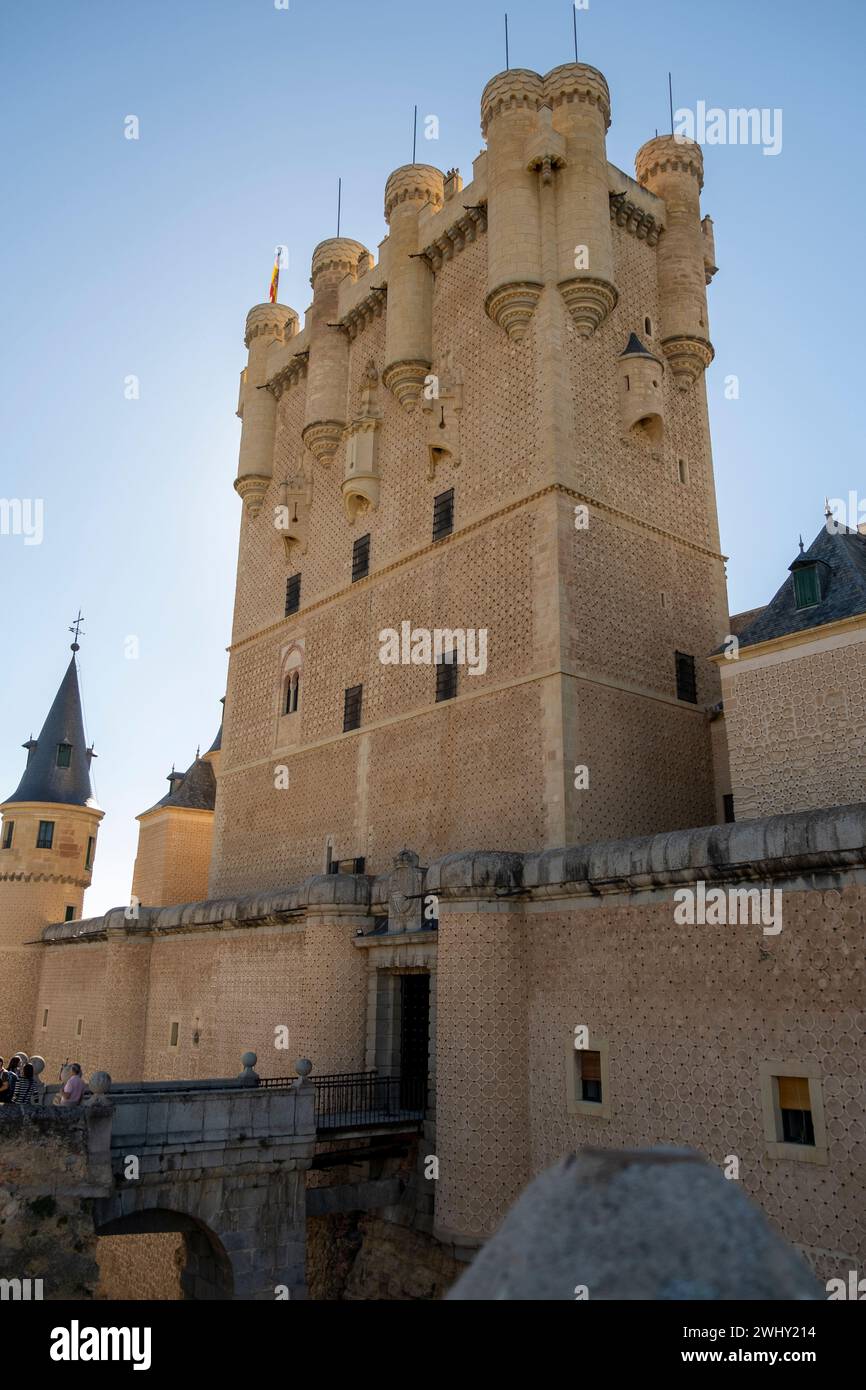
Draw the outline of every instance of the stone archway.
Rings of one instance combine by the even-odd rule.
[[[121,1273],[126,1287],[136,1283],[136,1266],[147,1263],[153,1284],[151,1291],[141,1296],[204,1301],[226,1301],[234,1297],[234,1280],[230,1261],[220,1240],[205,1224],[183,1212],[156,1207],[113,1218],[96,1227],[98,1260],[101,1240],[110,1241],[105,1262],[108,1278],[101,1286],[104,1298],[114,1296],[111,1285],[115,1272]],[[172,1251],[176,1251],[176,1294],[172,1289]],[[177,1242],[155,1240],[155,1238],[177,1236]],[[132,1237],[150,1238],[138,1244]]]

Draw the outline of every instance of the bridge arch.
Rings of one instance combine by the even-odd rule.
[[[231,1262],[219,1237],[201,1220],[185,1212],[164,1207],[151,1207],[125,1214],[112,1215],[110,1209],[114,1204],[110,1201],[96,1205],[104,1209],[96,1214],[95,1227],[97,1238],[131,1237],[174,1233],[180,1236],[182,1243],[182,1266],[180,1272],[181,1297],[188,1300],[211,1301],[231,1300],[234,1295],[234,1280]]]

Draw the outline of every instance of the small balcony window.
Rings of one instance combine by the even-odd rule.
[[[285,612],[286,617],[298,611],[300,606],[301,575],[299,573],[288,577],[286,585]]]
[[[346,689],[344,693],[344,713],[343,728],[344,732],[359,729],[361,722],[362,694],[363,689],[362,684]]]
[[[353,545],[352,564],[352,579],[353,583],[369,575],[370,559],[370,533],[355,540]]]
[[[433,541],[439,540],[453,533],[454,519],[454,488],[434,497]]]

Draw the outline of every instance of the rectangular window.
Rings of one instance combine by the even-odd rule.
[[[352,583],[367,576],[369,572],[370,550],[370,533],[355,540],[353,545],[352,562]]]
[[[39,824],[36,847],[44,849],[51,849],[53,844],[54,822],[40,821]]]
[[[14,821],[6,821],[4,826],[2,847],[5,849],[10,849],[13,843],[14,825]]]
[[[76,1023],[76,1037],[82,1037],[83,1031],[84,1017],[78,1016]]]
[[[91,869],[93,865],[95,844],[95,837],[92,836],[88,838],[86,853],[85,866],[87,870]]]
[[[808,1078],[803,1077],[784,1076],[777,1078],[778,1099],[782,1122],[782,1142],[811,1146],[815,1146],[815,1139]]]
[[[442,655],[442,659],[437,663],[436,672],[436,703],[455,698],[457,694],[458,671],[457,664],[457,652],[453,650]]]
[[[170,1029],[170,1039],[169,1046],[172,1048],[177,1048],[179,1039],[179,1021],[175,1020],[171,1022]]]
[[[348,731],[360,728],[361,718],[362,696],[362,684],[346,689],[344,693],[344,713],[343,730]]]
[[[598,1051],[583,1050],[578,1052],[580,1069],[581,1099],[586,1102],[601,1104],[603,1098],[602,1091],[601,1056]]]
[[[723,795],[723,803],[725,823],[735,823],[734,797],[732,793]]]
[[[436,541],[447,536],[453,532],[454,518],[454,489],[450,489],[438,495],[434,499],[433,532],[432,540]]]
[[[42,1027],[43,1030],[47,1029],[49,1017],[49,1009],[45,1008],[43,1012]]]
[[[72,745],[64,742],[57,745],[56,766],[63,768],[69,768],[71,764]]]
[[[75,909],[74,905],[67,905],[65,908],[65,915],[64,920],[67,922],[74,920],[75,916]]]
[[[796,608],[801,609],[815,606],[820,602],[821,594],[817,566],[814,565],[795,569],[793,573]]]
[[[285,612],[285,617],[299,611],[300,601],[301,574],[299,573],[288,577],[286,585]]]
[[[697,694],[695,657],[678,651],[675,654],[676,682],[677,699],[697,704]]]

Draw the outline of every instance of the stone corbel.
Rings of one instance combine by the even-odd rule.
[[[531,137],[526,148],[526,165],[529,170],[540,172],[542,184],[551,183],[554,170],[566,166],[566,149],[564,137],[554,129],[552,122],[552,109],[548,106],[541,106],[538,112],[539,131]]]
[[[312,470],[301,463],[279,486],[277,504],[274,510],[274,526],[284,545],[287,560],[291,559],[293,550],[298,547],[301,554],[306,554],[309,535],[309,518],[312,500]]]
[[[378,439],[381,420],[370,416],[356,419],[344,432],[347,443],[345,476],[341,487],[344,503],[349,521],[354,522],[357,517],[378,507],[380,488],[380,475],[378,465]]]

